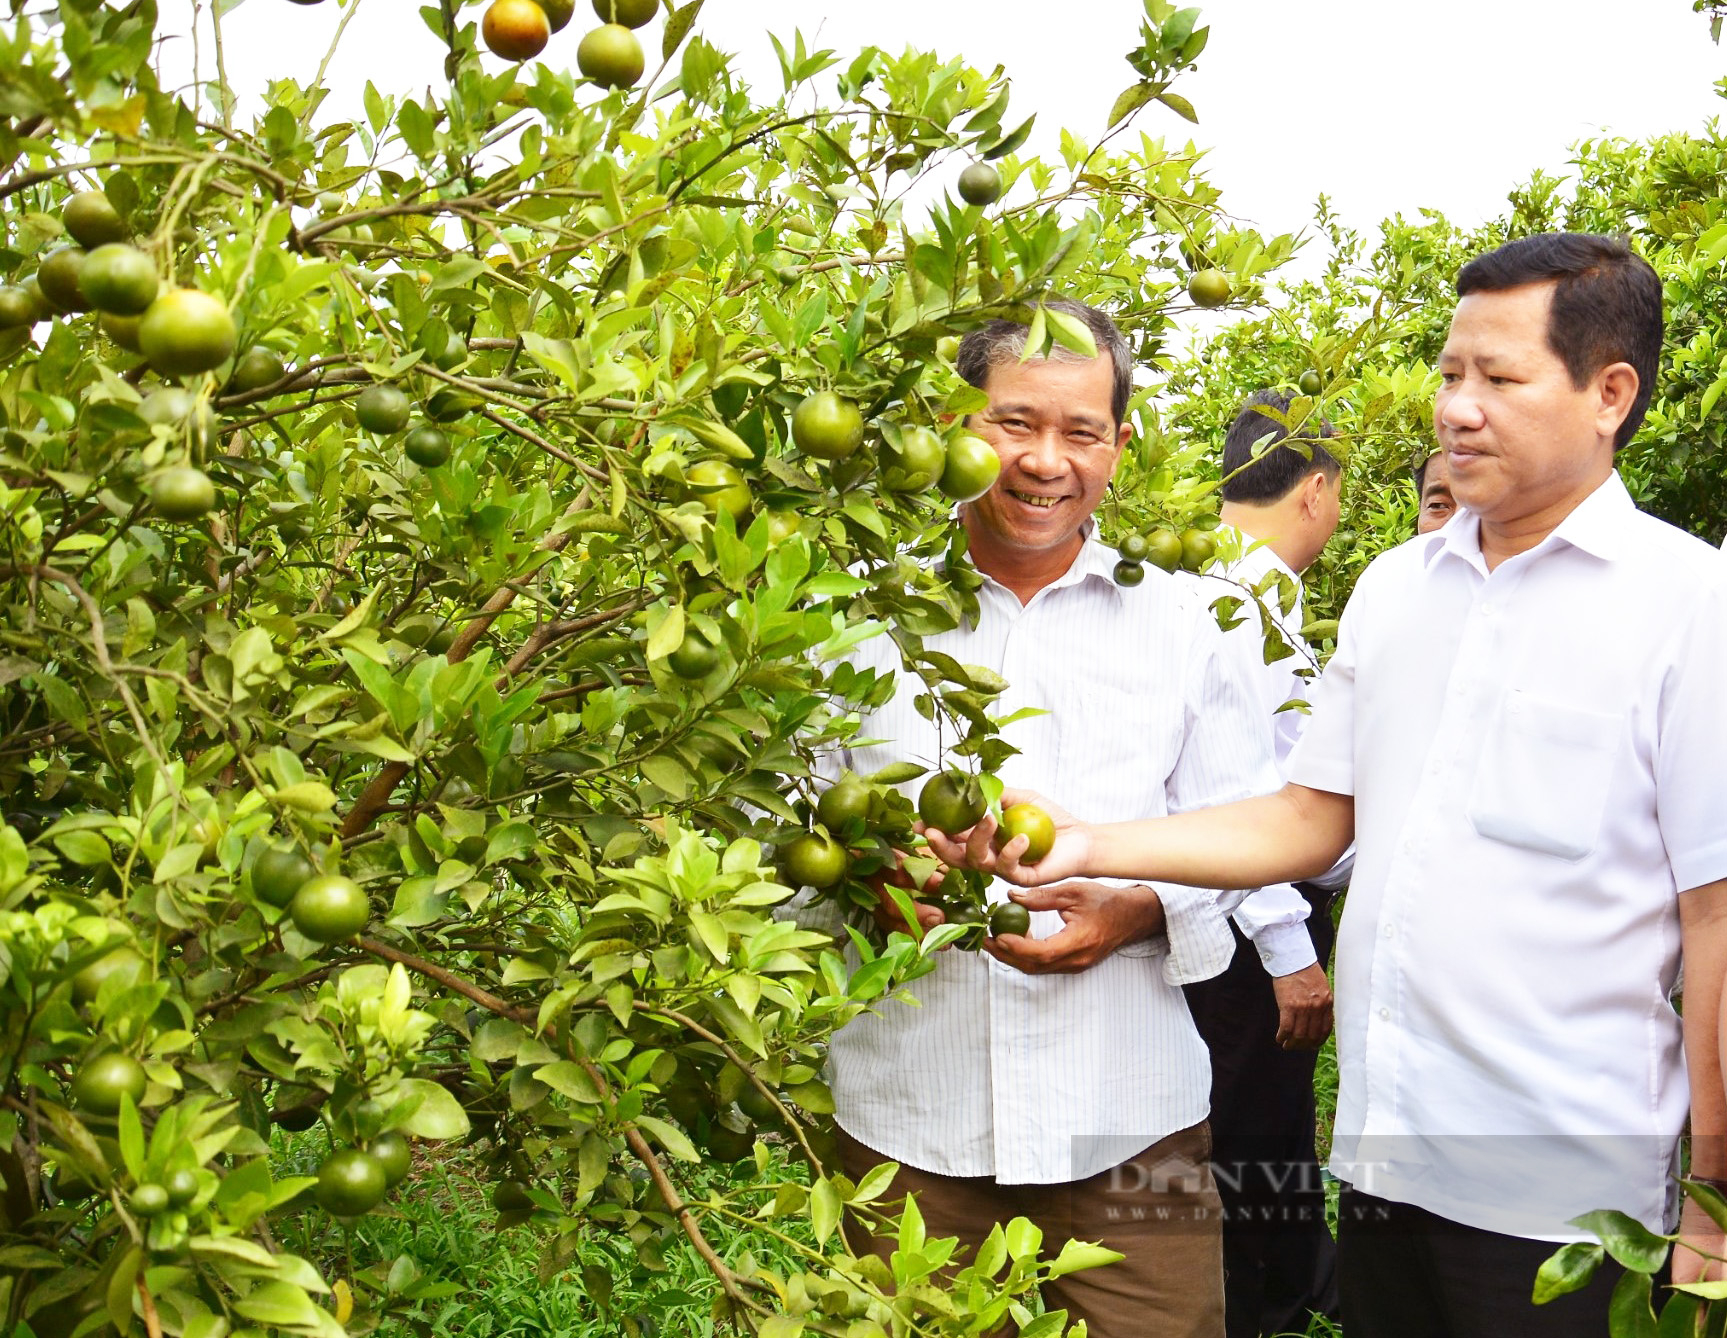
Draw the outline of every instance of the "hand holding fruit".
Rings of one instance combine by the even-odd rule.
[[[1034,808],[1050,821],[1048,830],[1032,812],[1017,814],[1007,829],[987,814],[967,830],[948,831],[925,822],[921,827],[933,854],[953,867],[974,869],[1025,887],[1037,887],[1084,875],[1090,851],[1089,828],[1064,810],[1034,792],[1006,790],[1001,799],[1004,819],[1016,808]],[[1037,837],[1041,855],[1033,849],[1033,837]],[[1005,838],[998,848],[997,837],[1005,833]]]
[[[1043,940],[1024,936],[994,936],[985,941],[982,949],[1002,962],[1028,974],[1076,973],[1091,968],[1124,946],[1147,940],[1162,932],[1165,923],[1162,905],[1153,889],[1143,885],[1127,887],[1075,879],[1056,886],[1016,894],[1012,903],[1031,911],[1056,910],[1065,922],[1062,931]]]

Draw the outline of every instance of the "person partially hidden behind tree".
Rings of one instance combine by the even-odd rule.
[[[918,1003],[888,999],[832,1036],[829,1067],[843,1170],[856,1181],[887,1159],[901,1164],[892,1193],[915,1191],[929,1237],[956,1236],[973,1251],[997,1222],[1029,1217],[1052,1249],[1068,1238],[1097,1241],[1125,1255],[1121,1262],[1064,1275],[1045,1286],[1045,1303],[1087,1323],[1092,1338],[1223,1338],[1223,1290],[1219,1203],[1209,1170],[1209,1064],[1180,987],[1223,970],[1233,948],[1225,916],[1238,897],[1180,888],[1160,888],[1156,920],[1110,916],[1117,889],[1079,879],[1058,888],[1024,935],[1000,934],[975,953],[950,948],[909,990]],[[1277,787],[1264,711],[1205,605],[1171,575],[1152,569],[1130,588],[1113,580],[1116,554],[1097,540],[1094,515],[1127,441],[1131,354],[1111,319],[1089,306],[1050,302],[1088,327],[1100,353],[1088,359],[1059,347],[1027,357],[1025,325],[994,320],[963,339],[956,366],[990,401],[969,422],[1002,459],[998,483],[960,513],[981,576],[976,621],[924,639],[926,648],[996,672],[1010,683],[995,708],[1001,716],[1035,707],[1003,736],[1022,750],[999,768],[1005,783],[1057,788],[1100,817],[1151,816]],[[900,671],[895,696],[860,721],[856,745],[828,762],[866,775],[897,761],[943,766],[941,733],[917,707],[923,681]],[[853,660],[883,673],[900,669],[896,647],[884,636],[859,646]],[[888,1260],[897,1242],[878,1236],[867,1247]],[[939,923],[941,910],[920,902],[919,921]],[[879,918],[896,919],[887,896]]]
[[[1332,994],[1326,975],[1333,939],[1332,900],[1347,878],[1347,862],[1314,881],[1268,885],[1249,894],[1233,912],[1236,953],[1223,975],[1184,986],[1191,1013],[1211,1053],[1213,1165],[1224,1208],[1226,1329],[1230,1338],[1305,1332],[1314,1314],[1336,1319],[1335,1245],[1326,1219],[1324,1185],[1315,1152],[1315,1053],[1332,1029]],[[1289,652],[1266,662],[1266,628],[1250,608],[1242,611],[1225,639],[1261,690],[1265,725],[1281,768],[1298,738],[1306,713],[1289,703],[1306,699],[1314,660],[1299,633],[1304,621],[1300,574],[1315,560],[1339,524],[1342,468],[1322,443],[1333,431],[1317,419],[1290,425],[1291,399],[1274,391],[1261,391],[1245,401],[1226,434],[1221,461],[1222,532],[1233,537],[1241,554],[1214,573],[1193,578],[1207,604],[1221,596],[1254,597]]]
[[[1379,555],[1356,583],[1283,790],[1268,798],[1139,823],[1095,824],[1055,811],[1056,842],[1037,864],[1021,867],[1022,837],[995,851],[987,817],[961,842],[930,832],[938,856],[1025,883],[1109,876],[1231,887],[1313,876],[1358,844],[1335,957],[1339,1088],[1331,1167],[1340,1179],[1338,1278],[1348,1338],[1586,1338],[1607,1332],[1616,1279],[1605,1267],[1584,1290],[1535,1306],[1531,1282],[1558,1242],[1590,1239],[1573,1220],[1596,1209],[1618,1209],[1656,1233],[1678,1228],[1673,1281],[1697,1281],[1727,1249],[1723,1231],[1691,1200],[1677,1204],[1680,1137],[1689,1126],[1692,1176],[1727,1186],[1727,1102],[1719,1043],[1727,952],[1727,806],[1720,795],[1727,748],[1727,565],[1713,547],[1637,509],[1614,464],[1646,413],[1663,344],[1662,285],[1654,270],[1617,237],[1551,233],[1514,240],[1462,268],[1432,417],[1460,512],[1445,526]],[[1684,961],[1684,1016],[1669,997]]]
[[[1444,451],[1434,451],[1420,459],[1412,469],[1417,497],[1417,535],[1427,534],[1443,527],[1457,511],[1457,504],[1450,488],[1450,467]]]

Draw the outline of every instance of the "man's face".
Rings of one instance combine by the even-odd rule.
[[[1442,450],[1432,455],[1426,463],[1420,496],[1418,500],[1417,534],[1426,534],[1443,527],[1456,511],[1456,502],[1451,491],[1448,455]]]
[[[1600,434],[1613,415],[1603,407],[1601,373],[1582,389],[1575,388],[1564,365],[1548,344],[1546,329],[1554,284],[1539,283],[1501,291],[1470,294],[1459,301],[1439,364],[1443,380],[1434,405],[1434,427],[1454,499],[1494,526],[1529,522],[1551,515],[1555,522],[1597,487],[1612,467],[1611,426],[1604,445]]]
[[[1131,429],[1115,423],[1112,412],[1113,368],[1108,356],[1083,361],[1037,359],[992,367],[983,388],[991,400],[987,409],[970,417],[969,428],[994,446],[1003,466],[994,488],[966,508],[972,550],[980,565],[1049,553],[1075,544],[1080,530],[1102,498]]]

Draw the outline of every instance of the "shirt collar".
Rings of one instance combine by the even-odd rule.
[[[1050,590],[1078,585],[1092,579],[1101,580],[1120,600],[1122,589],[1113,577],[1117,553],[1096,538],[1097,527],[1095,518],[1088,518],[1081,530],[1082,546],[1068,569],[1043,589]],[[987,581],[1005,590],[1001,583],[987,573],[982,573]]]
[[[1608,562],[1624,553],[1625,520],[1637,510],[1616,469],[1569,513],[1542,542],[1529,552],[1540,552],[1563,542]],[[1465,507],[1461,509],[1438,531],[1417,537],[1424,566],[1430,567],[1441,553],[1449,552],[1479,568],[1484,564],[1480,543],[1480,519]]]
[[[1301,577],[1275,551],[1268,542],[1257,539],[1236,527],[1221,524],[1217,527],[1219,532],[1233,537],[1241,554],[1234,564],[1238,570],[1244,568],[1259,576],[1273,570],[1279,571],[1290,578],[1300,589]]]

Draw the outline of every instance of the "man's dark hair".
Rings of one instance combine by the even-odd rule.
[[[1291,397],[1274,390],[1257,391],[1243,403],[1228,431],[1223,448],[1221,497],[1225,502],[1264,503],[1279,501],[1316,469],[1332,479],[1341,472],[1341,464],[1319,442],[1336,434],[1328,422],[1310,417],[1292,434],[1284,424],[1291,406]]]
[[[955,364],[960,376],[973,387],[982,389],[992,367],[1018,362],[1024,354],[1028,325],[997,318],[963,336]],[[1115,425],[1122,423],[1131,391],[1132,356],[1125,339],[1109,315],[1096,308],[1066,298],[1044,302],[1045,309],[1060,312],[1082,321],[1091,333],[1099,355],[1111,358],[1113,367],[1112,411]],[[1052,344],[1049,355],[1053,360],[1083,360],[1062,344]]]
[[[1583,389],[1600,369],[1624,361],[1635,370],[1639,383],[1636,397],[1614,440],[1615,451],[1627,444],[1643,420],[1654,389],[1663,339],[1662,284],[1651,266],[1633,252],[1624,238],[1582,233],[1548,233],[1516,239],[1470,261],[1459,273],[1455,289],[1460,298],[1476,292],[1497,292],[1536,283],[1555,282],[1547,331],[1548,346],[1564,364],[1576,389]]]

